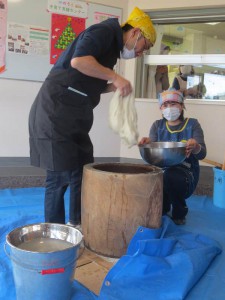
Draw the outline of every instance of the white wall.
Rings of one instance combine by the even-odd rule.
[[[113,94],[114,93],[109,93],[111,94],[106,94],[102,95],[100,104],[95,108],[94,113],[94,123],[92,128],[90,134],[94,147],[94,157],[120,157],[120,139],[117,134],[116,134],[109,128],[108,121],[108,116],[109,106],[110,100]]]
[[[0,79],[0,92],[1,90],[0,103],[0,157],[9,157],[13,156],[18,157],[29,156],[28,133],[28,117],[30,108],[33,101],[38,91],[41,84],[37,82],[30,82],[14,80]]]

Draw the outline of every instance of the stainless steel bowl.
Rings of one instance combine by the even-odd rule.
[[[142,159],[149,164],[157,166],[162,168],[164,167],[168,167],[176,165],[184,161],[185,157],[186,157],[185,152],[185,150],[186,144],[182,142],[151,142],[153,143],[143,145],[139,145],[139,149]]]

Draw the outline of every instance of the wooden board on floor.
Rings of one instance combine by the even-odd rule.
[[[99,256],[92,252],[86,249],[85,249],[81,256],[78,260],[77,262],[77,266],[75,272],[75,279],[97,295],[99,294],[103,281],[109,270],[113,265],[114,263],[108,261]]]

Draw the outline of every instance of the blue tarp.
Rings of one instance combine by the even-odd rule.
[[[110,272],[106,276],[100,295],[99,299],[116,300],[136,300],[141,299],[174,300],[184,299],[189,290],[194,286],[204,273],[215,256],[221,252],[219,244],[206,236],[191,233],[177,227],[168,217],[164,217],[161,229],[149,229],[140,227],[131,241],[127,251],[127,255],[123,256]]]
[[[79,283],[74,280],[74,294],[72,300],[140,300],[144,299],[165,300],[177,300],[182,299],[193,300],[197,299],[212,300],[225,300],[225,289],[224,254],[218,255],[221,251],[221,247],[215,240],[224,246],[225,216],[225,210],[214,207],[210,198],[194,196],[188,200],[190,210],[187,225],[183,226],[177,226],[167,217],[163,218],[162,228],[158,229],[139,228],[131,241],[126,253],[109,272],[106,277],[99,296],[97,296]],[[4,247],[6,234],[18,227],[33,223],[43,222],[44,202],[44,188],[25,188],[27,189],[0,190],[0,299],[14,300],[16,299],[10,260],[4,252]],[[66,198],[66,205],[68,209],[68,192]],[[211,263],[215,256],[216,259]]]

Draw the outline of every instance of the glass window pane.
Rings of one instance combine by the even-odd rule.
[[[158,93],[170,87],[180,90],[185,94],[187,99],[193,99],[216,100],[225,100],[225,67],[221,65],[220,67],[215,66],[201,65],[175,65],[171,66],[157,66],[156,70],[155,79],[156,91],[155,98],[157,97]],[[149,90],[148,93],[152,93]]]
[[[211,66],[198,66],[192,65],[194,66],[173,66],[169,67],[168,78],[169,76],[170,87],[174,87],[178,89],[179,82],[183,83],[182,89],[186,88],[188,92],[187,94],[187,98],[203,99],[218,100],[225,100],[225,69],[221,67],[220,68]],[[181,71],[184,71],[183,75]]]
[[[201,23],[179,24],[173,24],[159,25],[162,34],[157,38],[161,38],[161,42],[163,46],[170,46],[170,54],[225,54],[225,22],[211,22],[209,23]]]

